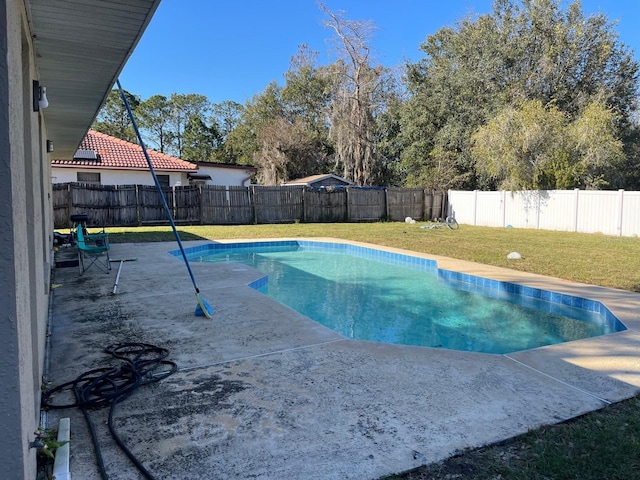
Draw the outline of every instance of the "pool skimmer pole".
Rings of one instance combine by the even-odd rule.
[[[132,261],[136,261],[138,259],[136,258],[125,258],[123,259],[110,259],[110,262],[118,262],[120,263],[116,277],[112,294],[115,295],[116,293],[117,288],[121,272],[122,267],[124,262]]]

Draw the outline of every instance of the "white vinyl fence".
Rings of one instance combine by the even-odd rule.
[[[592,233],[620,236],[640,236],[640,192],[619,190],[615,191],[576,190],[528,191],[449,191],[449,213],[454,214],[458,223],[481,226],[527,228]]]

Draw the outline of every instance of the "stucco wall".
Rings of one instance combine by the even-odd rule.
[[[77,172],[100,172],[102,185],[154,185],[153,177],[149,171],[139,171],[123,170],[119,171],[109,170],[88,169],[64,168],[55,166],[51,168],[51,179],[52,183],[68,183],[77,181]],[[170,175],[170,186],[189,185],[187,173],[156,171],[156,175]]]
[[[100,172],[101,176],[101,184],[106,185],[153,185],[154,183],[151,175],[149,171],[136,171],[124,170],[118,171],[110,170],[84,169],[52,166],[51,171],[51,179],[52,183],[68,183],[77,181],[77,172]],[[211,176],[211,180],[207,180],[206,184],[213,185],[238,186],[248,186],[250,183],[250,171],[235,168],[213,167],[206,167],[200,166],[198,170],[198,174],[206,174]],[[189,185],[188,175],[185,173],[180,173],[170,172],[170,186],[184,186]],[[169,172],[156,171],[156,175],[165,175]]]
[[[0,305],[0,433],[0,478],[35,478],[36,472],[35,450],[28,447],[39,424],[40,379],[42,374],[47,317],[50,247],[48,232],[51,232],[50,192],[48,159],[42,147],[45,132],[38,113],[32,111],[32,80],[37,78],[24,4],[21,0],[0,0],[0,206]]]
[[[250,178],[251,172],[246,170],[218,167],[208,167],[201,164],[199,164],[198,174],[206,174],[211,176],[211,180],[207,180],[205,184],[214,185],[237,186],[248,186],[250,183]]]

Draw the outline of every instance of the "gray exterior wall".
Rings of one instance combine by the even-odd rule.
[[[32,81],[38,79],[29,29],[26,18],[25,6],[22,0],[0,0],[0,313],[0,433],[0,478],[15,479],[34,479],[36,475],[35,449],[29,447],[39,424],[40,391],[46,336],[51,257],[52,214],[49,160],[44,148],[46,133],[44,129],[43,112],[32,112]]]

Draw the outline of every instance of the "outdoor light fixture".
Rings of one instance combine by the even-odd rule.
[[[46,87],[41,87],[38,80],[33,80],[33,111],[36,112],[40,110],[40,108],[44,109],[48,107],[49,103],[46,94]]]
[[[46,149],[47,153],[50,153],[54,151],[54,144],[52,140],[46,140]]]
[[[41,87],[40,90],[40,94],[39,107],[43,109],[48,108],[49,104],[46,94],[46,87]]]

